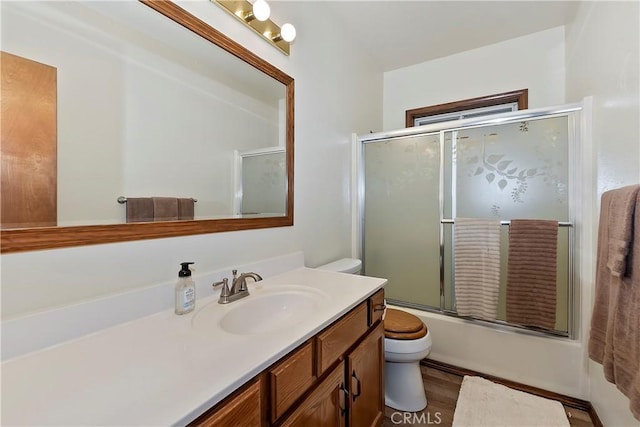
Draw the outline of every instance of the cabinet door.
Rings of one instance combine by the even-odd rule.
[[[247,427],[260,427],[261,425],[263,403],[261,391],[261,380],[256,380],[237,395],[217,408],[211,413],[206,413],[194,421],[190,426],[209,427],[234,427],[238,426]]]
[[[341,427],[345,426],[345,418],[347,399],[344,378],[344,362],[337,366],[287,419],[283,423],[280,427]]]
[[[384,327],[381,321],[377,326],[353,352],[347,357],[347,380],[349,384],[350,400],[350,406],[349,425],[358,427],[381,426],[384,417]]]

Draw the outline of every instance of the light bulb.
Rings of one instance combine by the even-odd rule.
[[[265,0],[256,0],[253,5],[252,12],[256,19],[260,21],[265,21],[269,18],[270,14],[270,7]]]
[[[294,26],[290,23],[286,23],[282,26],[281,31],[281,38],[287,42],[291,42],[295,39],[296,35],[296,30]]]

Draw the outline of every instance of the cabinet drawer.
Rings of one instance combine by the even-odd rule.
[[[308,342],[283,361],[269,370],[269,374],[271,397],[271,421],[273,422],[281,416],[295,401],[299,397],[313,384],[316,378],[314,374],[313,363],[313,347],[312,342]]]
[[[251,427],[260,427],[262,424],[262,403],[261,382],[259,379],[247,385],[236,395],[218,405],[212,410],[204,414],[190,424],[189,427],[232,427],[236,426]]]
[[[385,290],[381,289],[369,298],[369,326],[373,325],[379,320],[381,320],[385,308],[384,299],[384,291]]]
[[[327,368],[347,351],[366,331],[368,327],[368,304],[366,300],[358,306],[336,323],[320,334],[316,337],[317,353],[317,375],[320,376]]]

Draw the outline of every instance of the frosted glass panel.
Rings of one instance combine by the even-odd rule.
[[[284,215],[286,211],[286,164],[284,152],[279,152],[242,157],[242,214],[263,214]]]
[[[389,282],[385,289],[385,294],[388,299],[440,308],[439,237],[439,165],[440,159],[439,134],[429,134],[418,137],[400,138],[391,141],[371,142],[364,145],[365,204],[364,231],[364,269],[366,275],[387,278]]]

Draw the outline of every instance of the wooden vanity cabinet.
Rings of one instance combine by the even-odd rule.
[[[384,327],[382,321],[382,312],[384,308],[384,291],[380,290],[315,336],[317,377],[321,380],[320,384],[281,425],[290,426],[344,426],[365,427],[382,425],[384,417]],[[326,371],[332,372],[327,376]]]
[[[326,427],[358,427],[381,426],[384,416],[384,329],[379,308],[383,303],[383,290],[376,293],[262,373],[257,378],[195,421],[192,425],[224,427],[229,426]]]
[[[264,395],[262,386],[264,381],[261,375],[250,382],[222,402],[205,413],[190,424],[191,426],[206,427],[232,426],[255,427],[259,427],[263,426],[265,396]]]

